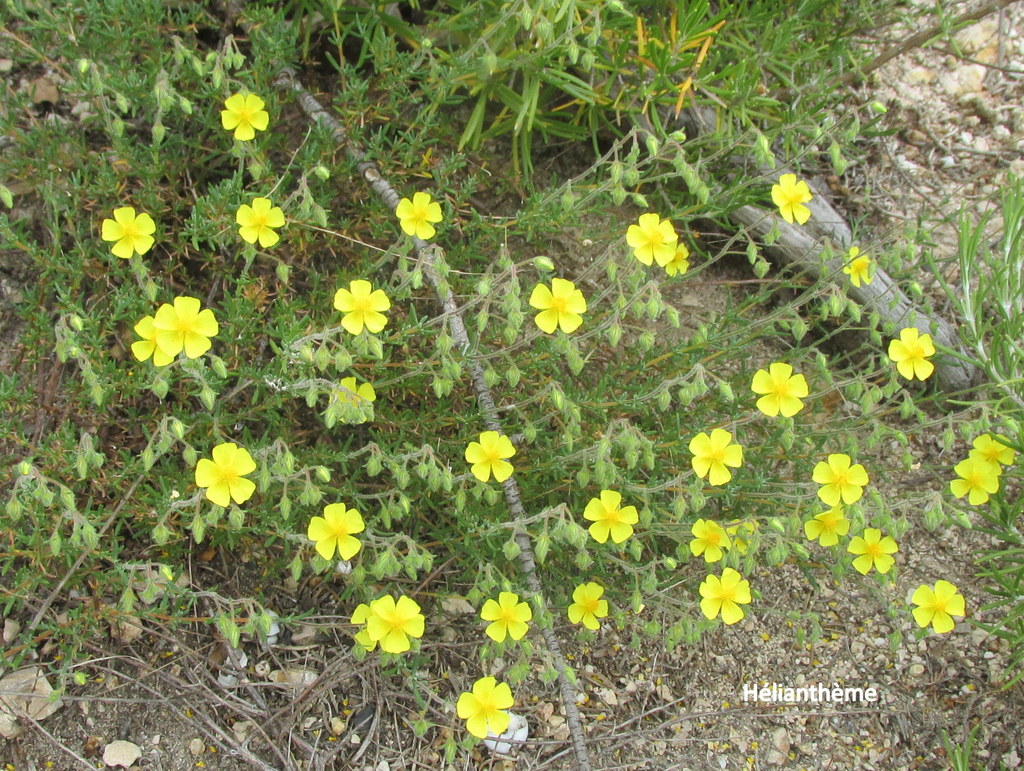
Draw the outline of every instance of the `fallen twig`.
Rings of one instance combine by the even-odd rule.
[[[453,339],[467,357],[467,363],[486,429],[503,433],[497,409],[480,362],[470,355],[471,344],[464,322],[451,291],[436,270],[437,259],[443,259],[443,251],[437,246],[413,237],[416,252],[424,273],[440,300]],[[275,84],[291,91],[310,119],[330,129],[334,138],[352,160],[356,162],[358,171],[388,208],[394,210],[401,198],[361,148],[351,141],[341,123],[325,110],[299,82],[294,70],[286,67],[278,77]],[[560,695],[578,769],[588,771],[591,767],[580,715],[576,705],[576,691],[568,676],[569,669],[553,629],[542,625],[541,630],[558,676]],[[515,539],[520,550],[519,563],[528,587],[538,602],[545,606],[543,588],[538,577],[531,539],[525,531],[516,532]],[[525,514],[517,481],[512,475],[503,484],[506,501],[514,522],[524,520]]]
[[[807,205],[811,212],[810,220],[802,226],[788,223],[777,214],[752,205],[742,206],[730,212],[729,216],[750,234],[762,238],[774,230],[777,234],[776,241],[764,247],[768,253],[819,278],[839,274],[846,263],[847,252],[853,241],[851,230],[845,219],[829,202],[826,196],[816,190],[816,195]],[[846,282],[845,289],[853,299],[898,328],[913,326],[922,332],[931,334],[939,345],[958,352],[961,346],[955,327],[939,315],[930,315],[919,309],[883,269],[876,266],[871,283],[855,287]],[[964,359],[941,354],[935,358],[935,381],[940,389],[947,393],[964,391],[971,388],[978,374],[976,368]],[[712,109],[691,108],[681,113],[680,119],[690,137],[700,134],[715,123]],[[773,169],[759,166],[760,173],[776,175],[793,172],[778,161]],[[827,244],[832,244],[834,256],[825,259],[823,253]],[[736,157],[734,164],[753,164],[753,159]],[[648,122],[646,130],[653,133],[653,129]]]

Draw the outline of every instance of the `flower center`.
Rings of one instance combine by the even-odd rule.
[[[727,588],[720,585],[718,597],[723,603],[734,602],[736,595],[736,587]]]
[[[883,556],[883,552],[879,543],[871,543],[866,545],[865,554],[866,555],[874,559]]]
[[[661,230],[652,228],[645,234],[648,241],[651,245],[660,245],[665,242]]]

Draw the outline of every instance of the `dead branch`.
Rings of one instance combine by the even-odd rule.
[[[817,278],[841,274],[847,252],[853,241],[851,230],[845,219],[831,204],[825,194],[815,190],[814,198],[807,204],[812,213],[806,225],[789,224],[776,213],[752,205],[742,206],[728,213],[730,217],[754,236],[762,238],[774,230],[779,237],[764,249],[772,256]],[[844,288],[854,300],[898,328],[913,326],[923,333],[929,333],[939,345],[954,351],[962,349],[955,326],[940,316],[927,314],[917,307],[885,271],[876,265],[872,281],[857,288],[844,281]],[[947,355],[938,355],[935,359],[935,381],[941,390],[947,393],[969,390],[978,375],[976,368],[963,359]],[[708,108],[691,108],[682,112],[680,118],[688,136],[700,135],[715,125],[714,112]],[[757,166],[760,173],[774,176],[794,172],[778,161],[773,169]],[[736,157],[730,162],[736,166],[753,167],[757,165],[751,157]],[[825,245],[831,245],[833,257],[825,257]],[[648,122],[645,130],[654,133]]]
[[[467,358],[467,363],[486,429],[504,434],[493,397],[485,379],[483,367],[471,354],[471,343],[462,317],[450,288],[437,272],[437,260],[443,260],[443,251],[437,246],[413,237],[416,252],[425,275],[437,294],[453,338]],[[365,152],[350,140],[340,122],[324,109],[300,83],[294,70],[287,68],[278,76],[275,84],[292,92],[309,119],[330,129],[335,140],[356,163],[358,171],[382,201],[393,211],[401,198],[373,162],[367,161]],[[549,625],[540,627],[558,676],[560,696],[571,738],[577,766],[582,771],[589,771],[591,767],[580,715],[576,703],[576,690],[569,678],[569,669],[557,638]],[[520,549],[519,560],[520,568],[535,599],[546,609],[543,588],[539,579],[530,537],[525,531],[518,531],[514,537]],[[503,484],[506,501],[514,523],[526,519],[517,482],[513,474]]]

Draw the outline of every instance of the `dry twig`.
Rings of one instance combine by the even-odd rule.
[[[462,317],[451,291],[436,269],[437,260],[443,259],[443,251],[437,246],[414,237],[415,250],[428,280],[434,289],[441,303],[454,340],[466,356],[479,407],[487,430],[503,433],[497,408],[484,376],[484,371],[479,361],[470,354],[471,343]],[[344,149],[349,158],[356,162],[359,173],[390,210],[396,208],[401,198],[372,161],[368,161],[365,152],[351,141],[341,123],[325,110],[299,82],[294,70],[286,68],[279,75],[276,84],[293,92],[309,119],[330,129],[334,138]],[[542,632],[558,677],[560,694],[578,769],[589,771],[590,761],[576,700],[575,689],[569,678],[569,669],[557,638],[550,626],[544,626]],[[543,589],[538,576],[530,537],[525,531],[516,532],[515,539],[520,549],[519,564],[528,586],[537,601],[545,605]],[[512,475],[503,484],[506,501],[514,523],[526,518],[517,481]]]

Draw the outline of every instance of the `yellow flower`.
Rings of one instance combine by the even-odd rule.
[[[598,619],[608,616],[608,604],[606,600],[600,599],[604,591],[603,587],[593,582],[577,585],[573,593],[573,602],[567,609],[568,617],[571,623],[577,624],[581,623],[590,630],[597,630],[600,625]]]
[[[341,380],[338,386],[331,391],[330,399],[329,414],[333,414],[330,410],[337,410],[343,423],[355,425],[362,424],[372,419],[372,409],[368,406],[375,401],[376,395],[373,386],[369,383],[357,384],[356,377],[348,377]]]
[[[880,530],[872,528],[866,528],[861,536],[852,538],[847,550],[851,554],[858,555],[852,565],[862,574],[867,574],[873,566],[881,575],[887,573],[896,562],[891,555],[897,552],[898,548],[894,539],[888,536],[883,537]]]
[[[357,385],[355,377],[343,378],[339,383],[340,387],[332,391],[332,397],[336,400],[350,404],[357,405],[363,401],[374,402],[376,397],[373,387],[370,383],[364,383]]]
[[[851,458],[845,454],[830,454],[826,462],[818,462],[813,471],[812,480],[822,486],[818,492],[819,498],[829,506],[836,506],[841,503],[852,504],[862,497],[863,489],[868,483],[868,476],[862,464],[851,465]]]
[[[406,198],[401,199],[395,210],[395,214],[399,219],[402,230],[408,235],[425,240],[432,238],[436,233],[435,229],[430,223],[440,222],[443,218],[441,208],[439,203],[431,201],[431,196],[425,192],[416,192],[413,197],[412,201]]]
[[[393,597],[387,595],[370,603],[366,627],[367,636],[371,642],[379,643],[382,650],[389,653],[403,653],[411,648],[410,637],[420,638],[424,631],[425,621],[420,611],[420,606],[409,597],[401,595],[396,603]]]
[[[724,624],[730,625],[740,621],[745,615],[739,604],[749,604],[751,600],[749,582],[742,579],[740,574],[732,568],[725,568],[721,577],[709,574],[699,587],[699,592],[702,598],[700,605],[703,614],[709,619],[715,619],[720,613]]]
[[[460,718],[466,720],[468,731],[477,738],[485,738],[490,734],[498,737],[508,729],[511,718],[505,710],[513,706],[514,702],[509,686],[503,683],[498,683],[494,677],[485,677],[476,681],[471,692],[463,692],[457,702],[457,713]]]
[[[324,560],[332,560],[336,550],[341,560],[349,560],[361,549],[361,543],[353,534],[361,532],[366,528],[359,512],[354,509],[347,509],[344,503],[334,503],[324,507],[324,517],[316,516],[312,517],[307,530],[307,537],[314,542],[317,551]]]
[[[157,348],[167,357],[175,357],[183,350],[189,359],[197,358],[207,352],[212,345],[209,339],[219,333],[219,326],[212,311],[208,309],[200,310],[201,304],[197,298],[184,296],[174,298],[173,305],[164,303],[157,311],[153,321],[153,326],[156,331],[155,341]],[[156,363],[156,353],[154,353],[154,363]]]
[[[722,429],[714,429],[710,435],[704,432],[698,434],[689,441],[689,450],[693,454],[692,467],[699,477],[707,477],[711,485],[723,485],[730,481],[732,474],[728,467],[739,468],[742,464],[742,447],[738,444],[732,443],[732,434]]]
[[[244,476],[255,471],[257,467],[249,452],[233,443],[221,443],[212,449],[212,460],[205,458],[199,460],[195,470],[195,480],[198,487],[206,489],[205,497],[215,504],[226,508],[232,499],[239,505],[250,499],[255,490],[255,484]]]
[[[391,307],[390,301],[382,289],[373,290],[371,282],[364,280],[355,280],[350,282],[349,289],[340,288],[334,295],[334,308],[345,314],[342,319],[342,325],[346,331],[354,335],[360,334],[364,327],[372,333],[379,333],[386,325],[389,319],[382,313]]]
[[[683,275],[686,273],[689,267],[689,260],[690,252],[686,245],[679,241],[675,248],[675,252],[671,260],[664,264],[664,267],[668,276]]]
[[[234,130],[234,139],[241,141],[248,141],[254,139],[256,130],[263,131],[268,127],[269,115],[264,109],[265,103],[261,98],[253,94],[239,94],[231,95],[224,103],[225,109],[221,111],[221,119],[223,128],[227,130]]]
[[[515,455],[516,451],[509,438],[494,431],[481,432],[478,442],[470,442],[465,452],[465,458],[468,463],[472,464],[471,469],[472,475],[482,482],[487,482],[492,472],[496,481],[500,483],[505,481],[513,472],[514,468],[506,459]]]
[[[801,225],[805,224],[810,216],[810,209],[803,204],[812,200],[812,195],[806,182],[797,180],[795,174],[783,174],[771,189],[772,200],[779,208],[781,216],[789,223],[796,222]]]
[[[634,256],[645,265],[650,265],[654,259],[661,266],[665,266],[675,259],[678,236],[669,219],[663,220],[655,213],[647,213],[639,216],[638,224],[628,226],[626,237],[627,245],[633,248]]]
[[[723,558],[725,550],[730,549],[730,540],[725,530],[715,522],[710,520],[699,519],[691,526],[691,532],[695,537],[690,542],[689,547],[692,555],[697,556],[703,555],[707,563],[717,562]]]
[[[869,285],[873,279],[872,261],[869,255],[861,255],[859,247],[851,246],[848,252],[846,265],[843,269],[844,273],[850,276],[850,280],[854,287],[858,287],[862,285]]]
[[[113,219],[104,219],[101,228],[101,238],[105,241],[115,242],[111,249],[112,254],[123,259],[129,259],[136,253],[141,255],[147,252],[154,243],[155,223],[149,214],[145,213],[136,214],[134,207],[120,207],[113,211]]]
[[[586,301],[581,291],[576,288],[573,282],[564,279],[554,278],[550,289],[545,284],[537,284],[532,291],[529,301],[530,306],[542,311],[535,316],[536,325],[543,331],[551,335],[559,327],[567,334],[576,330],[582,323],[581,314],[587,310]]]
[[[740,554],[746,554],[748,546],[748,535],[751,535],[758,529],[759,525],[757,521],[752,519],[736,520],[726,524],[725,531],[730,538],[729,548],[736,550]]]
[[[365,626],[371,614],[370,607],[364,603],[360,603],[355,609],[351,617],[350,621],[353,625],[362,626],[361,630],[353,636],[353,639],[368,652],[373,650],[377,647],[377,643],[370,639]]]
[[[784,417],[791,417],[805,407],[800,398],[808,396],[808,387],[805,377],[801,374],[793,374],[792,366],[785,363],[777,362],[771,364],[768,370],[760,369],[755,373],[751,387],[754,394],[764,394],[756,403],[756,407],[764,414],[770,417],[775,417],[781,413]]]
[[[975,457],[1005,465],[1013,464],[1016,452],[1004,443],[1006,441],[1004,437],[994,437],[987,433],[979,436],[972,443],[973,449],[969,452],[969,457]]]
[[[621,543],[634,533],[632,525],[638,523],[638,513],[634,506],[620,507],[622,497],[620,493],[609,490],[603,490],[598,498],[592,498],[587,505],[584,512],[584,518],[594,523],[589,526],[589,533],[599,543],[605,543],[610,536],[614,543]]]
[[[532,618],[532,611],[528,603],[520,601],[518,595],[512,592],[500,592],[498,600],[488,599],[484,604],[481,611],[482,620],[493,622],[488,625],[485,631],[490,638],[499,643],[504,641],[507,636],[514,640],[521,640],[528,631],[528,623]]]
[[[168,354],[156,344],[159,332],[154,325],[154,317],[146,316],[135,325],[134,330],[142,339],[132,343],[131,348],[133,354],[137,360],[144,361],[152,357],[154,365],[160,367],[165,366],[174,360],[174,356]]]
[[[281,207],[273,207],[271,201],[266,198],[258,197],[252,200],[252,206],[242,204],[236,212],[236,222],[239,226],[239,234],[244,241],[251,244],[258,242],[262,248],[268,248],[274,245],[280,240],[274,229],[284,226],[285,220]]]
[[[845,516],[843,505],[837,505],[826,511],[818,514],[804,524],[805,535],[810,541],[818,540],[820,545],[826,547],[836,545],[840,536],[844,536],[848,534],[850,527],[850,522]]]
[[[963,617],[965,613],[965,599],[958,591],[956,586],[946,580],[938,580],[933,588],[923,584],[917,588],[911,598],[912,603],[919,606],[912,611],[915,619],[921,628],[931,625],[934,631],[939,634],[951,631],[956,626],[951,616]]]
[[[988,501],[990,495],[996,493],[999,487],[1000,466],[995,462],[989,461],[979,456],[972,455],[955,466],[953,471],[960,477],[950,482],[950,490],[957,498],[961,498],[969,494],[969,504],[978,505]]]
[[[923,381],[934,372],[934,365],[925,358],[935,354],[935,349],[930,334],[922,334],[914,327],[901,329],[899,340],[891,340],[888,349],[888,357],[896,363],[898,372],[905,378],[911,380],[916,377]]]

